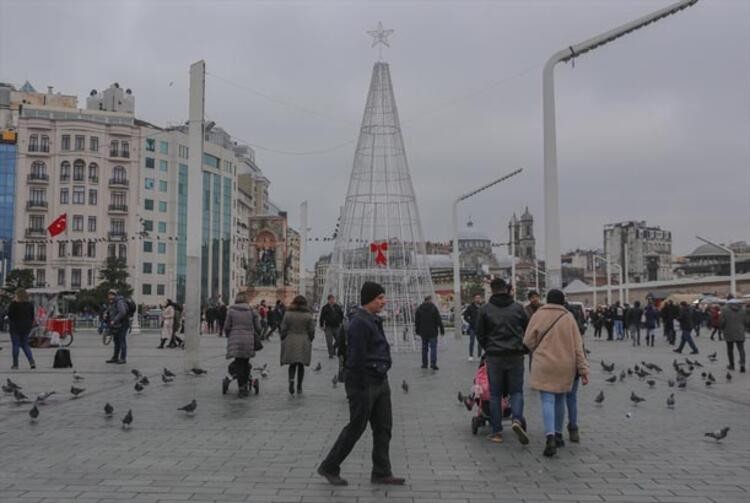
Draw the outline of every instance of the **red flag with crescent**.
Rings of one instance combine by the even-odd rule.
[[[371,253],[376,253],[375,262],[376,265],[387,266],[387,259],[385,253],[388,249],[388,242],[383,242],[379,243],[375,242],[370,244],[370,249]]]
[[[66,230],[67,222],[67,214],[63,213],[58,217],[49,225],[47,229],[51,237],[54,237],[60,234]]]

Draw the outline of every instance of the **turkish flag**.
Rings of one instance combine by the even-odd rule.
[[[55,237],[66,230],[67,222],[67,214],[63,213],[50,224],[47,229],[51,237]]]

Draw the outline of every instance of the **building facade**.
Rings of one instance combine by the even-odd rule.
[[[730,254],[726,251],[711,244],[702,244],[696,248],[675,268],[675,272],[678,276],[697,277],[730,275]],[[735,270],[736,274],[750,273],[750,245],[744,240],[725,245],[735,253]]]
[[[509,232],[508,251],[509,256],[515,254],[515,257],[523,260],[534,261],[536,258],[534,228],[534,219],[527,207],[519,220],[514,212],[508,225]],[[510,242],[514,243],[512,251]]]
[[[671,232],[647,225],[645,221],[629,221],[605,225],[604,230],[604,254],[613,262],[622,266],[627,273],[627,283],[637,283],[649,281],[664,281],[672,278],[672,241]],[[627,252],[627,264],[625,264],[625,256]]]

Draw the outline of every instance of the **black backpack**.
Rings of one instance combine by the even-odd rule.
[[[135,302],[134,302],[132,298],[129,297],[124,299],[126,305],[128,318],[132,317],[136,314],[137,310],[137,306]]]

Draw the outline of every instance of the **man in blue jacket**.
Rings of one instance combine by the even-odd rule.
[[[389,456],[389,445],[391,437],[392,421],[391,397],[387,374],[391,366],[390,348],[384,332],[382,320],[378,315],[385,307],[385,292],[381,285],[373,282],[364,282],[361,292],[361,306],[352,318],[347,331],[347,348],[345,385],[350,411],[350,421],[343,429],[328,455],[318,468],[318,473],[333,485],[344,486],[349,483],[340,476],[340,466],[364,432],[369,420],[373,433],[373,441],[371,482],[375,484],[403,485],[405,479],[393,476]]]

